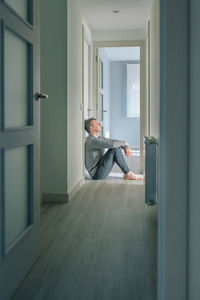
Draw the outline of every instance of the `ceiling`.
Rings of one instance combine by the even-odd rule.
[[[148,14],[150,2],[150,0],[76,0],[81,8],[84,15],[87,21],[93,30],[103,30],[110,29],[108,30],[125,29],[139,29],[146,28],[148,18]],[[118,10],[120,13],[113,13],[113,10]]]
[[[110,61],[139,61],[140,59],[140,47],[107,47],[109,48],[104,48],[104,50],[106,53]]]

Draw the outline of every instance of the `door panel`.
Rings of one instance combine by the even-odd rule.
[[[20,37],[5,27],[4,34],[4,88],[4,107],[5,111],[4,112],[5,128],[24,126],[28,126],[28,105],[29,71],[28,61],[29,51],[28,43]]]
[[[26,21],[30,22],[29,15],[29,8],[32,4],[31,1],[27,0],[4,0],[4,3],[7,4],[10,9],[11,9]]]
[[[40,120],[40,102],[36,101],[34,95],[40,91],[39,44],[39,0],[16,1],[2,0],[0,3],[0,65],[1,69],[0,76],[0,299],[6,300],[10,298],[29,270],[38,256],[39,244],[40,189],[40,164],[39,160]],[[33,16],[33,26],[29,24],[31,20],[30,16]]]
[[[5,254],[14,246],[16,242],[25,231],[31,223],[29,199],[30,199],[30,187],[28,178],[30,173],[29,162],[28,155],[29,157],[29,146],[22,146],[15,148],[6,150],[4,154],[4,171],[5,177],[4,179],[5,193],[5,241],[4,252]],[[12,200],[15,199],[15,201]]]

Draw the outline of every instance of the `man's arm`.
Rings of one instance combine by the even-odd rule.
[[[124,151],[125,155],[129,158],[132,156],[132,152],[130,147],[128,143],[124,141],[115,140],[109,139],[102,137],[98,138],[106,141],[110,141],[115,145],[116,145],[120,142],[125,142],[125,145],[117,146],[113,146],[114,149],[116,147],[121,147]],[[108,148],[112,148],[113,147],[108,147]]]
[[[119,140],[110,139],[102,137],[97,138],[95,137],[90,137],[87,141],[87,147],[91,149],[97,149],[112,148],[116,148],[120,147],[124,148],[129,145],[128,144],[127,142]]]

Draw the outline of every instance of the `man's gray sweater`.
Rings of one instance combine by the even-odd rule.
[[[86,168],[92,177],[95,173],[97,168],[97,164],[103,155],[104,153],[104,149],[109,148],[116,148],[120,147],[125,148],[126,146],[125,141],[116,140],[110,139],[104,137],[100,137],[96,138],[96,137],[90,134],[89,135],[86,139],[85,146],[85,162]]]

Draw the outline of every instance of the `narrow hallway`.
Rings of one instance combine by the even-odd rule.
[[[144,201],[144,183],[133,182],[116,179],[98,181],[87,181],[69,204],[46,204],[42,206],[41,231],[41,242],[40,257],[11,300],[39,300],[43,299],[54,300],[113,300],[156,300],[157,252],[157,207],[146,207]]]

